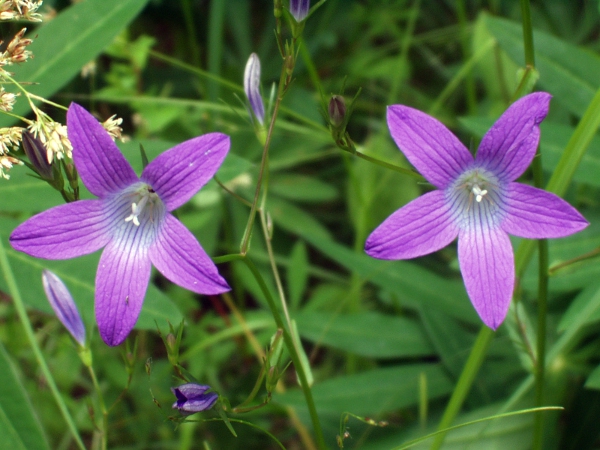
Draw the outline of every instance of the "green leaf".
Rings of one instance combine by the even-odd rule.
[[[5,349],[0,342],[0,434],[2,441],[2,447],[13,450],[19,450],[38,449],[42,450],[50,448],[39,420],[35,415],[33,406],[22,383],[22,376],[16,369]]]
[[[271,192],[289,200],[309,202],[324,202],[334,200],[338,194],[337,189],[332,185],[315,178],[288,173],[277,173],[272,176],[269,187]]]
[[[372,258],[363,253],[357,253],[331,240],[315,234],[308,232],[303,232],[303,237],[319,251],[347,269],[355,272],[363,278],[386,290],[394,295],[400,307],[408,307],[412,309],[418,309],[422,307],[438,308],[451,316],[470,323],[479,324],[480,322],[466,294],[462,281],[455,279],[445,279],[413,263],[404,261],[383,261]]]
[[[306,246],[303,241],[298,241],[292,249],[287,275],[289,290],[289,302],[292,309],[298,309],[303,294],[306,288],[308,277],[308,272],[309,264]]]
[[[556,37],[541,31],[534,31],[536,66],[541,75],[539,83],[543,89],[548,91],[554,95],[556,99],[573,113],[580,116],[584,113],[600,84],[597,74],[600,73],[600,57],[591,52],[568,43]],[[524,62],[522,35],[522,27],[520,23],[498,17],[486,16],[485,23],[489,30],[496,39],[501,47],[518,65],[522,66]]]
[[[598,366],[592,372],[587,379],[585,385],[586,388],[600,390],[600,366]]]
[[[289,202],[279,198],[272,196],[268,198],[267,209],[276,225],[277,225],[289,232],[303,237],[307,232],[316,235],[322,238],[329,238],[331,233],[318,221],[313,216]]]
[[[30,92],[43,97],[48,98],[69,82],[85,64],[94,59],[141,10],[149,0],[85,0],[66,9],[55,18],[33,32],[34,41],[29,47],[36,57],[24,64],[11,67],[17,81],[37,83],[26,87]],[[22,98],[15,106],[14,114],[25,115],[30,110],[29,104]]]
[[[415,364],[376,369],[357,374],[334,378],[315,384],[312,389],[317,408],[320,414],[339,418],[340,414],[346,410],[358,415],[376,415],[387,411],[391,411],[417,404],[418,400],[418,386],[420,374],[424,374],[427,378],[428,396],[430,400],[446,395],[451,391],[452,385],[444,371],[439,365],[427,364]],[[274,396],[274,401],[301,409],[307,409],[302,394],[299,390],[291,390],[283,394]]]
[[[434,351],[422,329],[415,321],[403,317],[391,316],[373,312],[364,312],[359,314],[339,315],[334,313],[302,312],[295,317],[302,337],[318,344],[322,344],[362,356],[377,358],[393,358],[423,356],[433,355]]]
[[[568,329],[572,331],[579,329],[586,325],[594,322],[600,320],[600,282],[596,281],[581,292],[571,303],[561,320],[558,327],[558,331],[563,332]]]

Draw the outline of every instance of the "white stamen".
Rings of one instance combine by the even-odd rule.
[[[134,225],[139,226],[140,224],[138,217],[142,212],[144,207],[148,201],[149,195],[142,195],[142,197],[138,203],[133,202],[131,206],[132,206],[132,214],[125,218],[125,222],[132,221]]]
[[[477,202],[481,202],[483,198],[488,192],[489,191],[480,189],[478,185],[474,185],[472,189],[473,195],[474,193],[476,197],[475,198]]]

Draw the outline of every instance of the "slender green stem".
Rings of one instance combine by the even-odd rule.
[[[523,35],[525,58],[525,63],[530,66],[535,67],[535,58],[534,51],[533,34],[531,18],[530,5],[529,0],[521,0],[522,23],[523,25]]]
[[[253,201],[246,229],[244,234],[240,251],[241,254],[245,255],[248,249],[250,239],[258,205],[262,184],[263,177],[264,177],[268,154],[276,120],[281,102],[283,98],[285,87],[284,88],[287,75],[286,70],[286,65],[284,62],[282,69],[277,95],[263,151],[260,168]]]
[[[293,363],[300,382],[301,386],[312,422],[318,447],[321,449],[326,449],[323,432],[320,424],[311,390],[299,356],[294,345],[293,339],[285,323],[280,314],[275,301],[271,295],[269,290],[260,273],[254,264],[247,256],[241,255],[236,259],[241,259],[247,266],[253,274],[263,293],[275,320],[277,327],[283,330],[283,338]]]
[[[494,331],[484,325],[480,331],[467,361],[455,388],[438,427],[439,432],[450,426],[458,413],[466,397],[486,355],[488,347],[494,336]],[[441,433],[436,436],[430,450],[436,450],[440,448],[444,441],[446,433]]]
[[[16,310],[19,317],[32,350],[60,411],[68,426],[78,447],[82,450],[86,450],[75,424],[59,391],[57,387],[51,372],[38,345],[34,331],[27,315],[26,309],[22,299],[9,262],[2,240],[0,238],[0,267],[4,273],[5,279]]]
[[[543,403],[545,364],[545,353],[548,277],[548,245],[546,239],[539,239],[538,244],[539,249],[538,298],[538,318],[537,341],[537,352],[535,364],[536,406],[541,407]],[[529,0],[521,0],[524,49],[526,66],[535,67],[535,59],[530,6]],[[535,415],[533,445],[533,449],[542,449],[543,441],[543,414],[539,412]],[[543,188],[543,173],[540,149],[538,148],[532,165],[535,187]]]
[[[102,450],[107,450],[108,434],[108,412],[105,405],[101,389],[94,371],[93,367],[89,364],[88,369],[92,382],[96,391],[100,408],[102,415],[101,446]]]

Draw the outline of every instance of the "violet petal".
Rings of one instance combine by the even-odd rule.
[[[105,246],[110,240],[104,215],[102,200],[82,200],[58,206],[36,215],[20,225],[13,231],[10,237],[10,243],[15,249],[36,257],[50,259],[67,259],[91,253]]]
[[[219,274],[215,265],[189,230],[171,214],[167,214],[156,239],[149,249],[149,257],[157,269],[168,279],[174,283],[194,292],[208,295],[222,293],[230,290],[228,284]]]
[[[141,179],[151,185],[154,190],[165,204],[168,211],[172,211],[186,202],[203,186],[209,181],[218,170],[229,150],[230,144],[229,136],[219,133],[210,133],[186,141],[166,151],[153,160],[143,171]]]
[[[252,53],[247,62],[244,73],[244,89],[253,113],[260,124],[263,125],[264,121],[264,106],[262,98],[260,94],[260,76],[261,70],[260,61],[256,53]]]
[[[54,311],[61,322],[73,337],[82,347],[85,346],[85,330],[84,325],[76,305],[69,291],[66,286],[58,276],[49,270],[43,270],[42,275],[43,286],[47,297]]]
[[[455,239],[458,234],[458,229],[451,217],[450,208],[444,198],[444,192],[437,190],[425,194],[409,203],[392,214],[370,234],[366,242],[365,249],[366,253],[373,257],[381,259],[407,259],[425,255],[443,248]]]
[[[458,258],[465,286],[470,299],[475,309],[484,323],[489,327],[495,330],[503,321],[507,313],[513,293],[515,274],[513,250],[507,233],[498,228],[472,227],[461,231],[458,240]]]
[[[95,309],[97,322],[101,337],[107,345],[115,346],[123,342],[134,326],[140,313],[150,276],[151,268],[150,260],[147,255],[147,250],[141,246],[139,240],[132,239],[119,242],[114,240],[105,247],[100,259],[96,279]]]
[[[510,106],[487,132],[482,140],[475,159],[494,171],[499,178],[508,181],[513,181],[523,173],[531,163],[536,151],[539,142],[540,132],[539,125],[546,116],[548,112],[551,95],[544,92],[537,92],[523,97]]]
[[[552,193],[530,186],[519,183],[510,183],[506,193],[507,215],[501,226],[504,231],[513,235],[525,238],[536,239],[565,237],[583,229],[589,225],[588,221],[573,207],[564,200]]]
[[[93,116],[81,106],[71,102],[67,115],[67,133],[73,147],[73,161],[83,182],[90,192],[100,198],[123,189],[138,180],[135,173],[107,132]]]
[[[402,105],[390,105],[387,110],[387,122],[392,136],[398,146],[413,166],[431,183],[438,188],[443,189],[473,163],[473,158],[465,146],[438,120],[418,110]]]

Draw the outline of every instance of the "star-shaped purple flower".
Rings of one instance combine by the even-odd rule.
[[[36,257],[51,259],[67,259],[91,253],[105,247],[101,256],[96,276],[95,306],[96,318],[102,339],[109,345],[118,345],[125,339],[137,321],[149,281],[152,263],[169,280],[196,293],[218,294],[231,289],[196,239],[170,212],[188,201],[215,173],[227,154],[230,144],[229,137],[219,133],[211,133],[184,142],[161,154],[143,170],[141,177],[137,176],[109,135],[92,115],[79,105],[72,103],[67,114],[68,136],[73,146],[73,160],[82,181],[97,200],[82,200],[52,208],[29,219],[14,230],[9,239],[14,248]]]
[[[513,251],[508,234],[531,239],[563,237],[582,230],[589,224],[578,211],[554,194],[523,184],[514,182],[529,166],[535,154],[540,134],[539,125],[547,114],[551,95],[540,92],[525,96],[509,107],[483,138],[475,158],[442,123],[425,113],[403,105],[388,106],[387,120],[392,137],[414,167],[437,189],[414,200],[389,216],[367,239],[365,249],[370,256],[381,259],[410,259],[434,252],[446,246],[458,236],[458,258],[466,289],[473,305],[484,323],[492,329],[497,329],[506,316],[513,292],[515,276]]]
[[[172,406],[173,409],[178,409],[182,414],[187,415],[206,410],[211,408],[218,398],[218,394],[213,392],[205,393],[210,387],[210,386],[193,383],[188,383],[171,389],[177,400]]]

